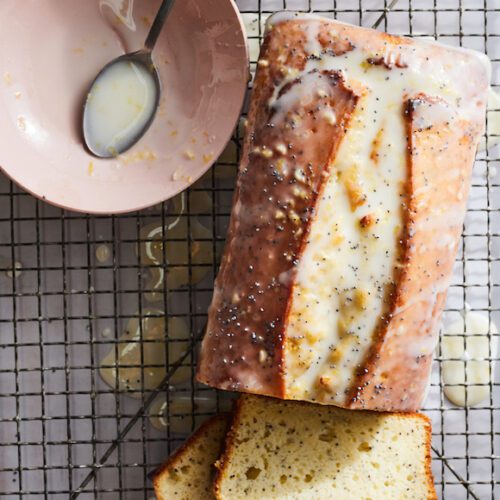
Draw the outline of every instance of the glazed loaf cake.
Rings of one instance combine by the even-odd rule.
[[[489,61],[479,53],[394,36],[309,15],[276,14],[270,20],[261,53],[249,111],[247,130],[226,246],[216,283],[199,365],[198,380],[218,388],[335,405],[348,408],[412,411],[420,407],[426,387],[440,319],[464,218],[471,172],[478,141],[483,132],[489,75]]]

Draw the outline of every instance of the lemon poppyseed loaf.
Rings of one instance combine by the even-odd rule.
[[[238,403],[233,423],[226,442],[225,452],[217,465],[218,471],[215,483],[215,497],[220,500],[244,499],[249,500],[311,499],[334,500],[434,500],[436,496],[431,469],[431,426],[427,418],[420,414],[396,414],[349,410],[300,402],[286,401],[256,396],[243,396]]]
[[[334,405],[347,408],[389,411],[415,411],[422,404],[438,333],[438,327],[464,218],[472,166],[479,138],[483,133],[490,65],[484,55],[462,49],[395,36],[310,15],[282,14],[271,17],[260,56],[249,112],[247,130],[225,251],[216,283],[200,358],[198,380],[209,385],[224,389]]]
[[[229,419],[229,415],[222,414],[214,417],[205,422],[181,448],[175,452],[163,466],[156,471],[153,478],[154,487],[157,500],[208,500],[214,497],[213,492],[214,464],[220,455],[226,434]]]

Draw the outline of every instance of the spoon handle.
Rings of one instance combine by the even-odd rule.
[[[154,20],[151,28],[145,43],[145,48],[148,52],[152,51],[160,34],[164,24],[167,18],[169,13],[175,2],[175,0],[164,0]]]

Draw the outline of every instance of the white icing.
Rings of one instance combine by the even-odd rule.
[[[306,51],[310,54],[314,56],[319,56],[322,51],[322,47],[318,39],[320,25],[322,24],[318,23],[309,23],[306,27],[307,38],[307,42],[305,46]]]
[[[452,403],[458,406],[471,406],[478,405],[490,396],[490,384],[493,378],[494,364],[494,359],[497,355],[498,345],[498,330],[495,324],[490,321],[487,315],[475,312],[465,312],[465,319],[461,318],[444,329],[441,344],[442,374],[445,395]]]
[[[279,11],[268,17],[266,21],[266,33],[274,28],[273,27],[281,23],[292,20],[314,20],[322,22],[331,20],[316,14],[300,12],[286,11]],[[470,54],[477,58],[481,59],[483,64],[488,70],[488,82],[491,78],[491,62],[487,55],[478,51],[462,47],[450,46],[445,47],[450,50],[465,54]],[[434,46],[443,47],[443,44],[435,40],[431,37],[422,37],[415,33],[418,37],[418,43],[421,47],[427,45],[431,47]],[[351,27],[353,25],[335,19],[335,23],[340,26]],[[357,27],[358,29],[368,31],[373,31],[371,28]],[[409,37],[399,36],[399,38],[403,39],[411,40]]]
[[[299,399],[322,400],[342,404],[353,377],[353,371],[363,361],[372,342],[373,334],[385,309],[386,288],[393,278],[403,223],[400,195],[407,180],[407,146],[403,107],[408,98],[422,92],[450,103],[450,108],[455,109],[463,80],[463,59],[458,57],[453,68],[423,56],[424,48],[416,55],[413,44],[397,46],[397,54],[376,54],[386,60],[400,58],[408,67],[387,70],[384,66],[367,65],[367,58],[374,56],[369,47],[357,47],[341,56],[322,55],[322,60],[308,59],[304,74],[314,70],[341,70],[348,86],[365,89],[332,167],[332,174],[326,182],[319,200],[302,257],[297,267],[296,283],[292,291],[289,320],[286,326],[287,342],[285,349],[285,379],[288,396]],[[349,178],[358,183],[366,200],[364,204],[354,207],[349,197]],[[461,213],[443,213],[436,209],[436,227],[455,226]],[[478,119],[477,99],[460,103],[460,114],[465,119]],[[451,119],[445,112],[428,111],[421,118],[425,127]],[[311,23],[306,32],[309,51],[318,52],[318,41],[310,39],[317,36],[319,23]],[[433,300],[437,293],[446,289],[448,283],[444,281],[414,300]],[[299,75],[306,93],[315,90],[313,80],[307,75]],[[371,227],[361,229],[360,218],[369,214],[378,222]],[[377,159],[372,158],[373,141],[382,128]],[[289,14],[277,14],[270,22],[270,26],[291,18]],[[453,246],[453,242],[443,237],[442,245]],[[340,24],[332,27],[331,32],[343,30]],[[435,344],[425,348],[431,353]],[[451,170],[450,175],[459,175]]]
[[[266,33],[270,30],[276,25],[284,22],[296,19],[311,19],[324,20],[321,17],[313,14],[308,14],[299,12],[295,12],[287,10],[285,11],[279,11],[273,14],[267,18],[265,27]]]

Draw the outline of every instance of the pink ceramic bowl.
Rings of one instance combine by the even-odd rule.
[[[0,5],[0,165],[5,173],[29,192],[53,204],[72,210],[94,213],[116,213],[136,210],[164,201],[187,187],[204,173],[222,151],[238,119],[248,79],[248,59],[246,41],[242,23],[233,0],[178,0],[155,48],[154,57],[162,78],[163,96],[155,122],[141,141],[131,150],[118,159],[100,160],[93,157],[82,146],[81,119],[83,99],[93,78],[106,63],[120,54],[141,48],[161,0],[1,0]]]

